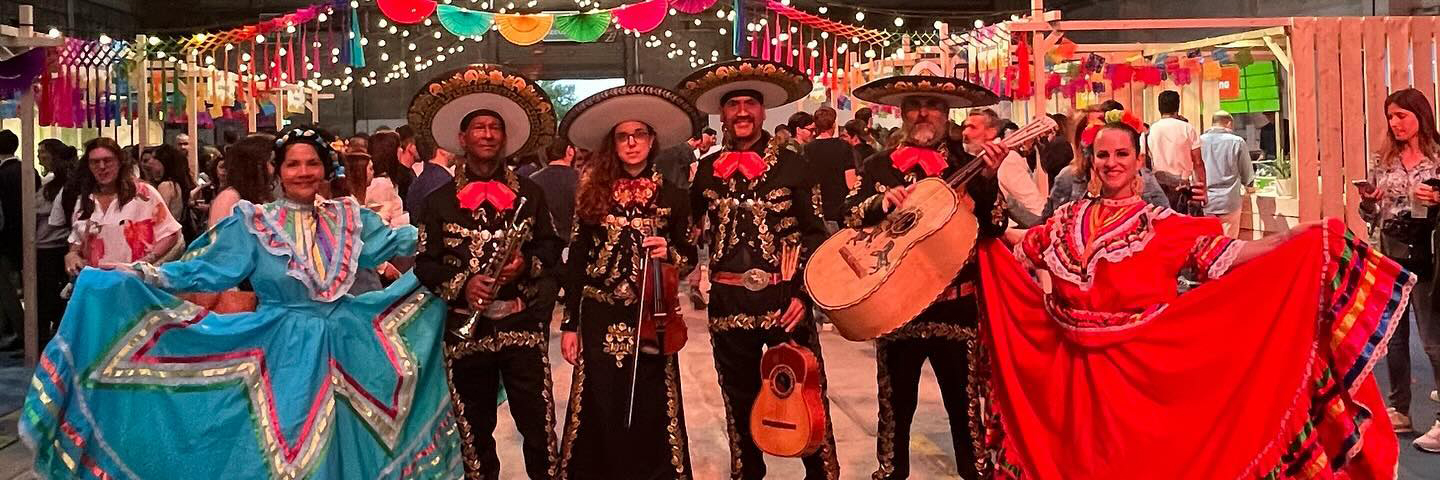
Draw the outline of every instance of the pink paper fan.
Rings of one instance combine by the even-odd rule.
[[[612,11],[613,16],[616,22],[621,28],[635,30],[643,33],[655,29],[665,18],[668,8],[666,0],[646,0],[646,1],[622,7]]]
[[[681,12],[689,14],[697,14],[702,12],[717,3],[717,0],[670,0],[670,6]]]

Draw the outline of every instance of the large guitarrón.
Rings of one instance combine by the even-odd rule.
[[[893,331],[916,317],[932,304],[951,283],[972,254],[978,227],[973,202],[956,191],[982,169],[982,158],[976,158],[945,179],[931,178],[916,182],[901,208],[891,213],[879,224],[870,227],[840,230],[817,249],[806,266],[805,287],[816,304],[829,315],[837,330],[847,339],[854,341],[868,340]],[[1058,126],[1050,117],[1040,116],[999,142],[1012,149],[1056,130]]]
[[[917,182],[905,206],[875,226],[859,229],[843,229],[822,244],[808,263],[805,275],[806,287],[816,304],[825,311],[843,337],[853,341],[868,340],[892,331],[917,316],[940,296],[970,256],[975,243],[978,224],[968,197],[961,197],[941,179],[932,178]]]

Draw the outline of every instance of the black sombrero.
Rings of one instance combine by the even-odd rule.
[[[463,155],[463,148],[459,141],[460,123],[467,115],[480,110],[490,110],[499,115],[505,123],[506,140],[502,155],[507,157],[549,143],[556,133],[556,120],[553,106],[548,96],[537,83],[519,74],[497,65],[476,64],[441,74],[425,84],[412,100],[407,116],[408,123],[414,130],[418,140],[425,141],[456,154]]]
[[[904,75],[883,78],[871,81],[854,89],[852,95],[864,101],[893,106],[901,106],[905,98],[914,95],[932,96],[944,99],[948,103],[950,108],[964,108],[994,105],[1000,100],[996,94],[988,89],[967,81],[955,78],[918,75]]]
[[[674,91],[653,85],[626,85],[601,91],[583,100],[571,108],[561,123],[560,134],[578,147],[594,151],[598,151],[615,125],[627,121],[642,121],[654,130],[657,137],[653,145],[658,148],[677,144],[690,138],[705,125],[706,119],[692,103]]]
[[[694,72],[678,83],[677,90],[694,103],[699,110],[708,114],[718,114],[723,103],[729,96],[744,94],[757,97],[767,109],[777,107],[794,102],[808,95],[812,89],[811,79],[800,71],[781,63],[756,59],[739,59],[710,65]]]

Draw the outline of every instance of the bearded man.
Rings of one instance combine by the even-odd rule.
[[[916,406],[922,363],[930,359],[949,418],[958,474],[963,478],[977,478],[977,471],[984,471],[980,445],[982,434],[974,376],[976,371],[978,263],[972,258],[940,297],[915,319],[876,340],[879,413],[877,440],[878,470],[871,475],[875,480],[908,478],[910,427]],[[907,208],[906,201],[916,182],[933,177],[946,178],[981,156],[968,154],[962,146],[952,146],[948,133],[948,109],[990,105],[999,100],[986,89],[957,79],[916,76],[897,76],[874,81],[855,89],[854,96],[871,102],[901,107],[903,140],[897,148],[880,151],[863,162],[858,185],[846,201],[846,224],[853,229],[880,225],[893,210]],[[975,146],[984,154],[985,168],[962,188],[973,203],[980,236],[998,236],[1005,230],[1004,202],[993,172],[1005,155],[1004,147],[984,141]]]

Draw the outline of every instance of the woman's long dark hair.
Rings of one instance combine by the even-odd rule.
[[[117,195],[117,206],[123,206],[136,196],[136,181],[134,177],[134,162],[113,139],[106,137],[98,137],[87,142],[84,146],[84,154],[70,184],[62,197],[62,208],[68,212],[73,212],[78,200],[80,209],[79,219],[88,220],[97,206],[90,196],[98,191],[99,185],[90,169],[90,161],[91,153],[102,148],[110,151],[119,161],[115,188]]]
[[[43,197],[48,201],[53,201],[62,188],[68,183],[70,174],[78,159],[78,153],[75,148],[68,145],[58,139],[50,138],[43,140],[39,143],[39,148],[47,153],[51,160],[48,168],[53,177],[50,183],[46,184],[43,190]]]
[[[1387,111],[1392,104],[1415,115],[1418,125],[1418,142],[1421,153],[1434,159],[1440,154],[1440,134],[1437,129],[1434,111],[1429,101],[1422,92],[1414,88],[1408,88],[1391,93],[1385,100],[1384,107]],[[1382,165],[1390,165],[1397,161],[1406,144],[1396,139],[1393,131],[1387,127],[1387,137],[1389,141],[1382,145],[1379,157]]]
[[[407,168],[399,163],[398,152],[402,143],[400,135],[395,132],[380,132],[370,137],[369,149],[374,178],[389,178],[395,185],[397,192],[403,196],[410,186],[413,176],[403,174],[403,170]]]
[[[187,196],[189,191],[195,187],[195,183],[191,173],[187,153],[175,146],[167,144],[157,146],[153,154],[156,160],[160,161],[164,168],[163,172],[156,185],[167,181],[174,182],[183,196]]]
[[[274,200],[273,189],[273,178],[267,166],[271,164],[275,138],[267,134],[256,134],[249,135],[226,148],[224,155],[227,172],[228,187],[235,189],[241,199],[257,204],[263,204]]]
[[[614,181],[620,176],[623,169],[615,146],[614,133],[619,124],[611,128],[600,148],[587,160],[585,172],[577,190],[576,217],[587,223],[597,223],[609,213],[613,200]],[[652,137],[651,147],[646,160],[647,164],[653,165],[659,149],[654,145],[654,128],[646,126]]]

